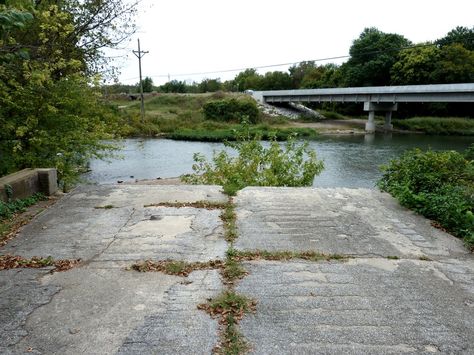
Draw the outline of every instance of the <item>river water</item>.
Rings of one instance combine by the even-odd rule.
[[[319,158],[325,161],[325,169],[314,181],[314,186],[325,187],[358,187],[373,188],[377,180],[381,175],[380,166],[401,154],[406,150],[417,147],[422,149],[445,150],[464,150],[474,142],[474,137],[456,137],[413,135],[378,134],[370,135],[326,136],[310,142],[310,147],[316,151]],[[211,157],[214,150],[224,149],[223,143],[212,143],[177,141],[162,139],[127,139],[122,141],[121,159],[112,159],[108,161],[94,160],[90,162],[91,171],[83,176],[90,182],[100,184],[139,179],[150,179],[175,177],[188,173],[192,173],[193,153],[198,152],[203,153],[206,157]]]

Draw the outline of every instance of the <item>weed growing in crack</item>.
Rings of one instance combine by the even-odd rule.
[[[225,284],[232,284],[237,280],[241,279],[247,275],[248,273],[241,265],[240,263],[232,259],[228,258],[225,263],[223,269],[221,269],[221,274]]]
[[[169,260],[157,261],[146,260],[146,261],[135,263],[129,268],[141,272],[161,272],[170,275],[174,275],[187,277],[192,271],[198,270],[215,269],[219,269],[223,267],[225,263],[221,260],[213,260],[205,262],[191,262]]]
[[[220,334],[221,340],[219,345],[214,348],[214,353],[219,354],[232,355],[236,355],[245,353],[250,350],[250,346],[243,336],[239,331],[238,324],[235,320],[232,314],[228,314],[226,318],[224,331]]]
[[[207,303],[198,305],[198,309],[204,310],[213,318],[220,318],[219,323],[223,328],[220,335],[220,343],[214,348],[214,352],[218,354],[242,354],[250,348],[238,329],[238,323],[246,313],[256,313],[256,301],[236,293],[232,290],[226,290],[218,296],[213,299],[209,299]]]
[[[227,242],[231,243],[236,240],[238,236],[236,224],[236,218],[235,207],[231,198],[229,198],[229,201],[220,216],[222,221],[223,221],[225,233],[225,238]]]
[[[55,260],[50,256],[46,258],[37,257],[33,257],[29,259],[24,258],[20,256],[6,255],[0,255],[0,270],[12,269],[19,268],[41,268],[51,266],[55,267],[52,272],[66,271],[74,267],[80,263],[81,259],[71,259]]]
[[[420,255],[418,259],[422,261],[433,261],[432,259],[424,255],[421,256]]]
[[[111,209],[116,208],[116,207],[110,204],[108,205],[103,206],[99,206],[93,207],[96,209]]]
[[[183,208],[188,207],[206,209],[210,210],[219,209],[225,209],[229,204],[225,202],[203,201],[198,201],[196,202],[167,202],[152,204],[144,205],[145,208],[150,207],[160,207]]]
[[[233,249],[228,250],[228,255],[230,254],[232,258],[239,261],[262,260],[284,260],[299,259],[317,262],[318,261],[341,260],[345,260],[351,257],[337,254],[326,254],[314,251],[303,251],[299,252],[289,251],[270,251],[262,250],[244,251],[240,251]]]
[[[198,309],[204,310],[213,318],[221,317],[220,322],[221,324],[225,323],[226,314],[227,315],[231,314],[236,322],[240,321],[246,313],[255,313],[256,309],[256,301],[253,300],[245,296],[237,294],[234,290],[226,290],[216,297],[212,299],[209,299],[207,303],[198,305]]]

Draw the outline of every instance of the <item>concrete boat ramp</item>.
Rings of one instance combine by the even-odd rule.
[[[366,189],[268,188],[245,188],[233,200],[237,217],[238,238],[231,245],[237,251],[300,252],[314,251],[334,256],[331,260],[315,261],[298,259],[256,258],[241,262],[248,274],[232,286],[225,284],[217,268],[193,271],[186,277],[154,272],[140,272],[129,269],[134,262],[145,260],[173,260],[196,262],[225,259],[229,247],[220,209],[181,205],[176,202],[210,201],[215,204],[228,202],[218,186],[81,186],[39,215],[0,251],[0,255],[19,255],[25,258],[50,256],[55,259],[82,259],[77,266],[63,272],[52,272],[53,267],[0,270],[0,354],[210,354],[220,341],[221,324],[196,306],[230,288],[258,302],[255,313],[245,314],[239,325],[240,331],[253,354],[426,354],[434,353],[474,354],[474,258],[463,246],[461,241],[431,226],[430,221],[403,208],[389,195]]]

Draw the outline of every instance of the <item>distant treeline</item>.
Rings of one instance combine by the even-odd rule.
[[[182,93],[199,93],[223,91],[268,90],[371,86],[404,85],[457,83],[474,82],[474,28],[456,27],[445,36],[432,42],[414,44],[402,35],[382,32],[376,28],[366,28],[353,43],[349,51],[350,58],[340,66],[332,63],[321,65],[313,61],[304,61],[290,67],[288,71],[275,71],[259,74],[256,69],[248,69],[237,74],[234,79],[223,82],[218,78],[204,80],[199,83],[189,84],[183,81],[173,80],[159,86],[154,86],[151,78],[145,78],[143,84],[145,92]],[[457,115],[472,116],[473,104],[409,104],[400,109],[399,116],[418,114]],[[108,93],[137,92],[138,85],[126,85],[118,84],[106,87]],[[343,109],[348,113],[354,113],[360,109],[359,105],[344,105]]]
[[[277,71],[260,74],[254,69],[248,69],[240,73],[232,80],[221,82],[219,78],[213,79],[206,79],[199,83],[188,84],[183,81],[173,80],[160,86],[154,86],[151,78],[144,78],[144,92],[195,93],[222,91],[267,90],[369,86],[406,85],[474,82],[474,28],[457,27],[442,38],[431,42],[414,44],[402,35],[382,32],[376,28],[366,28],[353,43],[349,51],[350,57],[343,65],[329,64],[320,65],[313,61],[306,61],[290,67],[287,72]],[[107,87],[109,93],[136,92],[139,85],[126,85],[118,84]]]

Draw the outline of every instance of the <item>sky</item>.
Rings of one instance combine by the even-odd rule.
[[[309,0],[193,0],[141,0],[136,19],[138,30],[122,50],[116,50],[112,55],[121,57],[113,63],[120,68],[119,81],[126,84],[138,83],[138,60],[131,51],[137,48],[137,39],[140,38],[142,50],[150,51],[142,58],[142,74],[152,78],[156,86],[171,80],[201,81],[206,78],[219,78],[223,81],[231,79],[239,72],[195,74],[296,62],[348,55],[352,43],[366,27],[375,27],[384,32],[401,34],[415,43],[436,40],[457,26],[473,27],[474,23],[474,0],[430,0],[399,0],[395,1],[371,0],[344,1],[338,0],[325,1]],[[260,69],[260,73],[277,70],[286,71],[290,65]],[[330,62],[341,64],[344,59],[317,62],[323,64]]]

